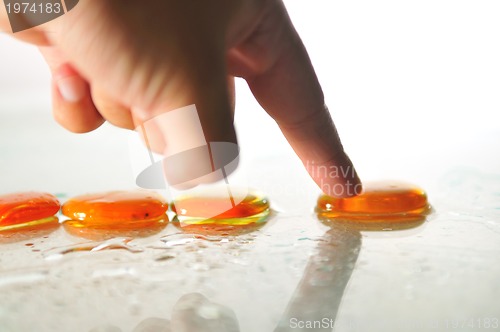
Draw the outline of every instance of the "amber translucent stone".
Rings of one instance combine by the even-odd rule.
[[[117,191],[102,193],[84,195],[72,198],[65,203],[62,208],[63,214],[72,219],[64,222],[65,228],[71,233],[77,235],[82,235],[96,231],[106,232],[112,235],[126,235],[119,232],[134,232],[150,230],[159,230],[165,226],[168,221],[166,213],[168,206],[166,202],[161,196],[154,192],[136,190],[138,191]]]
[[[269,215],[270,211],[270,207],[269,200],[263,195],[257,192],[250,192],[241,199],[234,197],[211,196],[209,192],[198,196],[189,196],[177,198],[172,205],[172,210],[177,214],[176,218],[184,225],[198,225],[202,224],[206,225],[210,224],[217,225],[237,225],[242,226],[254,223],[259,223],[265,221]]]
[[[94,222],[101,223],[112,223],[122,221],[137,221],[159,217],[165,214],[168,208],[167,204],[161,196],[154,192],[142,191],[117,191],[83,195],[72,198],[63,205],[62,211],[64,215],[72,219],[85,221],[89,223]]]
[[[9,228],[10,230],[12,225],[21,225],[27,223],[41,223],[45,220],[48,220],[58,212],[60,208],[60,203],[56,197],[48,193],[30,192],[22,193],[9,194],[0,196],[0,230]]]
[[[386,220],[387,221],[403,221],[423,216],[429,212],[430,208],[426,193],[420,188],[414,185],[406,183],[393,181],[385,181],[383,182],[368,182],[363,184],[363,192],[358,196],[347,198],[336,198],[325,195],[320,196],[317,203],[317,211],[320,216],[324,217],[366,222]]]

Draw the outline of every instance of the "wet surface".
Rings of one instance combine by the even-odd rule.
[[[493,319],[498,317],[497,301],[500,291],[497,281],[500,275],[499,254],[500,227],[497,198],[499,178],[478,173],[460,171],[447,173],[439,182],[439,196],[429,192],[435,211],[421,222],[401,227],[374,229],[348,225],[326,218],[319,220],[311,209],[297,216],[278,210],[265,226],[243,234],[204,234],[197,232],[183,232],[171,224],[157,234],[144,238],[117,238],[101,241],[89,241],[73,237],[60,228],[48,234],[1,245],[0,264],[0,287],[2,294],[0,321],[5,331],[48,331],[73,329],[78,326],[77,331],[146,331],[155,327],[166,331],[170,328],[208,331],[302,331],[299,327],[321,321],[323,325],[309,331],[366,331],[369,324],[372,330],[401,331],[431,331],[433,326],[449,324],[460,319]],[[51,315],[37,315],[41,307]],[[467,192],[462,196],[455,195],[456,191]]]

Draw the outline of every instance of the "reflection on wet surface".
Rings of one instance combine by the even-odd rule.
[[[425,221],[425,217],[409,222],[395,224],[390,221],[379,220],[375,223],[352,223],[349,219],[327,218],[319,214],[319,219],[330,228],[319,240],[315,253],[308,262],[302,278],[289,303],[275,332],[294,331],[330,331],[334,328],[337,314],[345,290],[356,264],[362,245],[362,231],[385,231],[390,224],[392,230],[405,230],[421,226]]]
[[[57,230],[60,226],[58,217],[50,217],[44,219],[12,226],[6,227],[0,232],[0,244],[5,244],[9,243],[20,242],[45,236]]]
[[[362,243],[360,231],[344,225],[332,224],[330,229],[320,238],[314,255],[310,258],[303,275],[275,331],[332,331],[337,313],[347,284],[354,269]]]
[[[165,228],[168,223],[168,217],[164,216],[156,219],[142,220],[138,222],[125,222],[119,227],[108,227],[105,225],[94,224],[96,225],[90,225],[78,220],[67,220],[63,222],[63,226],[66,232],[74,236],[96,241],[100,241],[117,237],[126,237],[139,238],[152,236],[161,232]]]
[[[235,236],[253,232],[259,229],[266,224],[263,222],[251,222],[247,224],[238,225],[228,224],[185,224],[181,223],[177,217],[174,217],[172,224],[185,232],[190,233],[196,233],[202,235],[225,236]],[[265,220],[266,222],[272,217],[272,212],[267,211],[259,216],[255,217],[260,220]]]

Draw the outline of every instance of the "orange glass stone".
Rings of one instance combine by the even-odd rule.
[[[428,202],[426,193],[420,188],[414,185],[406,183],[393,181],[386,181],[382,182],[368,182],[363,184],[363,190],[361,194],[357,196],[348,198],[336,198],[325,195],[321,195],[318,200],[316,210],[319,216],[323,217],[355,221],[373,222],[384,221],[391,221],[395,222],[399,221],[412,220],[425,216],[430,210],[430,206]]]
[[[70,233],[83,236],[87,233],[88,237],[95,235],[94,233],[105,232],[108,236],[128,235],[135,234],[139,236],[142,234],[149,235],[151,231],[155,232],[160,230],[168,223],[168,217],[166,213],[168,206],[167,202],[157,193],[147,191],[138,190],[134,191],[117,191],[102,193],[84,195],[72,198],[65,203],[62,208],[63,214],[72,219],[64,222],[64,226]]]
[[[260,223],[266,220],[270,213],[270,206],[269,201],[263,194],[256,192],[249,192],[244,197],[236,195],[231,197],[227,197],[213,193],[205,193],[195,196],[187,196],[176,198],[171,205],[172,211],[176,213],[176,219],[183,225],[225,225],[242,226],[256,223]]]
[[[55,214],[60,210],[60,203],[56,197],[48,193],[30,192],[18,193],[4,195],[0,196],[0,230],[10,229],[20,227],[26,224],[32,225],[47,222],[53,221]]]

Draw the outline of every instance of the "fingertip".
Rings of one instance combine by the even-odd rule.
[[[310,175],[324,193],[327,195],[338,198],[346,198],[358,195],[363,191],[362,183],[353,165],[348,156],[344,152],[342,156],[330,161],[318,164],[311,162],[307,162],[305,165]]]
[[[321,189],[326,195],[338,198],[346,198],[353,197],[359,195],[362,191],[362,184],[359,180],[350,181],[352,180],[341,179],[343,180],[326,180],[319,183],[317,180],[316,182]]]

